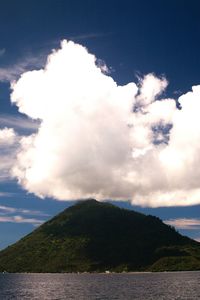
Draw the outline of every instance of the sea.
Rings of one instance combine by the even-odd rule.
[[[200,299],[200,272],[168,272],[164,273],[122,273],[118,274],[114,273],[102,274],[91,274],[87,273],[79,274],[12,274],[8,273],[4,274],[0,274],[0,300],[8,300],[15,299],[20,300],[26,299],[35,300],[61,300],[65,299],[70,300],[72,299],[77,300],[111,300],[117,299],[124,300],[128,299],[133,300],[137,299],[141,300],[156,299],[160,300],[165,299],[173,300],[174,299],[180,299],[178,300],[188,299],[192,300],[196,299]]]

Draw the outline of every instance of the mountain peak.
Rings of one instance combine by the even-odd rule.
[[[100,202],[98,201],[97,200],[92,198],[89,198],[84,200],[80,200],[76,203],[79,204],[97,204]]]

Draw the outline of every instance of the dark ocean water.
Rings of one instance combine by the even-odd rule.
[[[141,300],[156,299],[162,300],[163,299],[181,299],[188,299],[192,300],[196,299],[200,299],[200,272],[177,272],[173,273],[156,273],[112,274],[0,274],[0,300],[15,299],[19,300],[28,299],[32,300],[71,299],[81,300],[106,299],[110,300],[115,299],[125,300],[129,299],[133,300],[137,299]]]

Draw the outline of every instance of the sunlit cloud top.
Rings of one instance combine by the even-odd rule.
[[[30,118],[39,121],[38,130],[33,134],[26,136],[18,137],[19,146],[16,153],[16,158],[11,170],[12,177],[16,178],[21,186],[28,191],[40,197],[52,197],[59,200],[68,200],[80,198],[94,197],[100,200],[104,199],[129,200],[136,205],[158,207],[156,206],[191,205],[200,203],[200,189],[199,184],[200,172],[197,166],[200,159],[200,124],[199,120],[200,106],[200,86],[195,86],[187,93],[178,98],[182,109],[178,109],[176,105],[177,100],[161,98],[168,85],[166,78],[150,74],[140,78],[138,82],[130,82],[123,86],[119,86],[107,71],[106,65],[98,64],[99,60],[84,47],[73,42],[64,40],[61,44],[61,48],[52,52],[48,57],[44,68],[22,73],[20,79],[12,82],[11,102],[18,107],[19,112],[24,114]]]

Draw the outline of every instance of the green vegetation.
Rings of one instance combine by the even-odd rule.
[[[200,244],[194,241],[177,233],[175,229],[165,224],[158,218],[119,208],[109,203],[101,203],[94,200],[88,200],[80,202],[64,211],[13,245],[0,252],[0,271],[15,272],[100,272],[108,270],[117,272],[128,271],[141,271],[194,270],[200,269]]]

